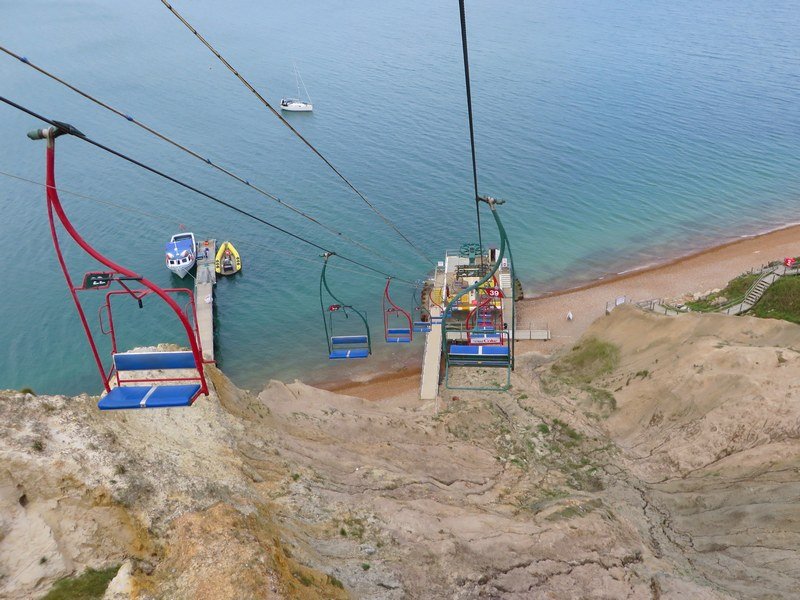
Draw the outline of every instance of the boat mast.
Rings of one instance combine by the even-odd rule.
[[[294,60],[293,63],[295,73],[298,95],[298,99],[302,101],[302,97],[300,94],[300,85],[302,84],[303,89],[305,92],[305,97],[307,98],[307,102],[311,105],[312,101],[302,78],[299,74],[299,72],[296,66],[296,62]]]
[[[298,73],[298,77],[308,100],[308,103],[311,104],[313,103],[309,93],[303,81],[301,76],[299,76],[299,71]]]

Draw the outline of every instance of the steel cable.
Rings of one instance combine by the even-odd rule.
[[[136,125],[151,134],[203,162],[270,199],[341,238],[399,267],[405,266],[382,254],[378,251],[364,244],[329,226],[264,189],[197,152],[165,135],[135,118],[71,84],[58,76],[31,62],[28,58],[0,45],[0,50],[49,78],[57,82],[90,101]]]
[[[198,194],[212,201],[250,218],[284,234],[324,252],[335,254],[346,261],[382,275],[392,277],[390,274],[328,249],[308,239],[287,230],[215,196],[199,189],[185,182],[100,143],[64,123],[58,122],[41,115],[0,95],[0,101],[42,121],[59,128],[73,136],[122,159]],[[398,278],[407,283],[411,283],[408,279]]]
[[[307,139],[282,116],[225,58],[179,13],[165,0],[161,0],[162,4],[214,54],[238,80],[297,137],[309,148],[355,193],[388,225],[428,263],[436,264],[415,244],[360,191],[349,181],[333,163],[329,160]]]

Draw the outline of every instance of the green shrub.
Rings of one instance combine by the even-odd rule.
[[[110,582],[116,575],[120,566],[116,565],[102,570],[87,569],[84,573],[76,577],[69,577],[58,580],[41,600],[94,600],[102,598]]]
[[[620,352],[618,347],[613,344],[591,337],[581,341],[565,356],[553,363],[552,372],[570,383],[589,383],[599,377],[612,372],[620,362]]]
[[[785,320],[795,323],[800,323],[800,276],[785,276],[775,282],[766,290],[761,298],[751,311],[754,316],[765,318],[772,318]]]
[[[610,391],[600,388],[588,386],[586,389],[591,403],[599,408],[601,412],[605,412],[609,413],[615,411],[617,407],[616,399]]]

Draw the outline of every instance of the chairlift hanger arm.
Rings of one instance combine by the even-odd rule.
[[[333,293],[328,284],[326,276],[329,258],[335,255],[335,253],[326,251],[322,256],[324,260],[320,277],[319,296],[326,336],[326,341],[328,348],[329,358],[350,358],[350,354],[346,352],[346,356],[334,356],[334,350],[333,311],[325,311],[324,293],[326,292],[337,304],[344,312],[346,318],[350,318],[345,309],[348,308],[360,317],[366,332],[367,355],[357,357],[364,358],[371,353],[371,336],[368,322],[365,315],[360,311],[352,306],[343,302]],[[330,319],[330,328],[328,322]]]
[[[497,260],[493,263],[491,268],[485,276],[477,282],[469,286],[456,295],[446,306],[444,312],[445,319],[451,309],[461,297],[480,287],[493,278],[495,274],[499,269],[508,246],[506,233],[502,223],[496,210],[497,201],[492,198],[493,202],[488,202],[500,234],[501,244]]]

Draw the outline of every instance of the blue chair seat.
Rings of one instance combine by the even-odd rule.
[[[386,332],[390,335],[394,334],[397,335],[406,335],[410,334],[411,329],[405,328],[389,328]]]
[[[353,349],[336,349],[331,352],[328,359],[356,359],[367,358],[369,355],[369,350],[366,348],[357,348]]]
[[[190,406],[200,390],[200,384],[185,385],[133,386],[115,387],[99,401],[98,406],[101,410],[134,409],[145,408],[173,407]]]

